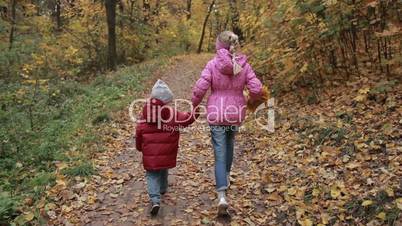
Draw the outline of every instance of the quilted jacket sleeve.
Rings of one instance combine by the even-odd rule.
[[[143,140],[142,133],[142,126],[141,124],[137,124],[136,128],[135,139],[136,145],[136,149],[141,152],[142,152],[142,144]]]
[[[198,106],[201,102],[206,93],[210,87],[211,86],[212,76],[211,63],[209,62],[206,66],[202,72],[200,77],[193,88],[192,98],[192,102],[193,106]]]
[[[199,114],[197,113],[185,112],[181,112],[177,111],[176,110],[174,119],[170,124],[170,125],[175,126],[186,127],[190,125],[198,118]]]

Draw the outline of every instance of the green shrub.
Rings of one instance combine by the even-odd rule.
[[[89,176],[95,173],[95,169],[94,169],[92,164],[88,163],[83,163],[79,165],[71,168],[65,169],[63,170],[63,174],[70,176]]]
[[[38,173],[34,178],[33,177],[29,183],[29,186],[32,187],[43,187],[45,186],[54,184],[56,178],[54,174],[55,173],[44,172],[40,172],[42,173]]]
[[[135,98],[134,94],[143,88],[142,81],[166,63],[163,59],[123,68],[112,75],[99,75],[94,81],[87,83],[80,83],[75,81],[61,80],[49,80],[44,86],[37,89],[34,97],[34,84],[26,84],[21,81],[5,82],[0,79],[0,191],[8,192],[18,197],[28,195],[37,200],[43,196],[46,188],[53,185],[55,178],[55,161],[68,162],[74,167],[63,170],[63,174],[70,176],[90,176],[96,172],[89,159],[91,153],[103,150],[98,128],[111,120],[112,113],[123,109]],[[14,208],[19,204],[11,198],[1,197],[0,206],[1,210],[0,221],[15,217]]]
[[[9,194],[5,192],[1,192],[3,193],[0,193],[0,225],[8,225],[6,224],[11,221],[9,220],[13,218],[17,215],[17,211],[16,208],[17,204],[15,200],[9,196]]]

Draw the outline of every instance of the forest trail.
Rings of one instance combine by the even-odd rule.
[[[148,97],[152,86],[159,77],[167,81],[178,98],[190,99],[191,88],[212,54],[197,54],[213,51],[217,39],[225,41],[221,31],[232,30],[241,39],[241,51],[247,54],[250,63],[275,100],[270,112],[275,112],[275,131],[271,133],[257,123],[265,120],[267,108],[260,114],[249,114],[237,137],[231,189],[228,194],[232,218],[229,225],[285,225],[318,226],[365,225],[369,226],[402,225],[402,0],[324,1],[262,0],[168,0],[117,0],[92,1],[88,0],[0,0],[0,225],[226,225],[228,221],[216,218],[216,203],[213,173],[213,154],[208,131],[196,130],[207,125],[199,122],[183,133],[177,168],[171,171],[170,181],[171,189],[164,199],[160,215],[155,220],[148,216],[148,199],[140,153],[135,150],[134,133],[135,125],[129,117],[128,106],[131,100]]]
[[[161,209],[157,217],[151,218],[149,214],[149,200],[146,190],[144,171],[141,161],[141,153],[136,151],[133,136],[135,125],[130,121],[127,109],[113,116],[112,126],[105,135],[106,150],[93,156],[97,173],[89,179],[77,178],[68,189],[60,192],[57,197],[61,209],[59,213],[50,212],[50,225],[251,225],[291,225],[297,222],[302,225],[309,226],[315,223],[338,225],[349,224],[359,219],[374,225],[381,225],[398,219],[402,191],[400,187],[401,170],[400,165],[401,142],[399,138],[401,124],[399,110],[401,83],[394,84],[387,95],[393,100],[392,105],[372,101],[367,105],[353,99],[357,94],[361,96],[359,81],[322,93],[320,103],[307,105],[300,100],[300,95],[285,95],[276,107],[276,131],[272,134],[258,127],[251,121],[246,119],[243,130],[237,135],[231,187],[228,193],[231,219],[216,219],[216,197],[214,185],[213,154],[208,131],[195,129],[205,125],[197,122],[181,135],[177,167],[169,172],[169,192],[163,196]],[[190,99],[191,89],[212,54],[176,56],[169,67],[154,74],[153,78],[147,80],[146,89],[138,97],[147,97],[154,81],[160,77],[167,82],[177,98]],[[382,78],[374,78],[371,88]],[[374,113],[377,123],[369,123]],[[378,123],[394,126],[380,128]],[[373,110],[366,114],[360,113],[368,108]],[[369,84],[365,78],[364,84]]]

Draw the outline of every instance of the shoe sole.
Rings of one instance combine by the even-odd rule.
[[[228,210],[228,204],[220,204],[218,207],[218,216],[225,216],[229,215],[227,208]]]
[[[151,213],[152,216],[158,215],[157,214],[160,208],[160,206],[154,206],[153,208],[152,206]]]

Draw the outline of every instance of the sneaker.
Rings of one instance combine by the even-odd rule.
[[[225,197],[225,193],[224,191],[220,191],[219,193],[218,191],[218,216],[224,216],[229,215],[227,210],[228,208],[228,204]]]
[[[156,216],[157,215],[160,208],[160,204],[156,203],[154,203],[152,207],[150,212],[152,216]]]

